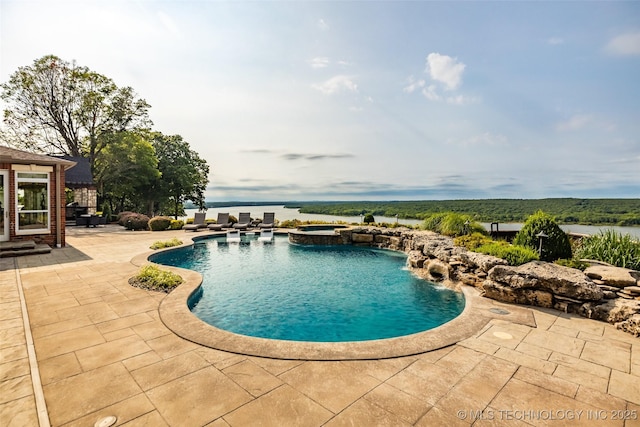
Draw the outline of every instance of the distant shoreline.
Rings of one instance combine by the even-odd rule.
[[[282,206],[293,209],[300,209],[300,213],[355,217],[368,213],[383,217],[422,220],[435,213],[444,212],[455,212],[468,215],[478,222],[521,223],[537,210],[541,210],[555,217],[558,224],[573,225],[640,227],[640,198],[593,199],[573,198],[546,198],[544,199],[476,199],[442,200],[388,201],[318,201],[306,202],[302,201],[238,202],[207,202],[207,207],[214,208],[237,206]],[[188,206],[185,208],[195,208],[195,206]]]

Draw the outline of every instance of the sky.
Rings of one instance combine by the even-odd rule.
[[[129,86],[151,105],[150,116],[154,129],[167,135],[180,134],[211,167],[207,201],[346,200],[415,200],[570,197],[601,198],[640,198],[640,1],[605,1],[234,1],[0,0],[0,81],[5,83],[13,72],[50,53],[109,77],[120,87]]]

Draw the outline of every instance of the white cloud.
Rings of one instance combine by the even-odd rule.
[[[548,44],[553,45],[559,45],[564,43],[564,39],[563,39],[559,37],[552,37],[547,40],[547,42]]]
[[[325,57],[317,57],[308,61],[312,68],[325,68],[329,65],[330,61],[329,58]]]
[[[424,87],[426,82],[422,79],[418,80],[415,80],[413,76],[410,76],[407,80],[408,85],[403,88],[403,91],[407,93],[411,93],[420,88]]]
[[[484,146],[503,146],[508,145],[508,141],[507,137],[501,134],[494,134],[490,132],[485,132],[479,135],[476,135],[466,139],[458,141],[449,141],[448,143],[456,145],[471,146],[475,146],[479,145]]]
[[[423,88],[422,92],[425,97],[429,100],[434,101],[439,101],[443,98],[437,93],[437,89],[435,85],[429,85],[428,87],[424,88]]]
[[[605,49],[608,53],[616,55],[640,55],[640,32],[636,32],[634,33],[629,33],[620,35],[610,40]]]
[[[461,85],[462,79],[462,75],[465,69],[466,65],[455,58],[437,53],[430,53],[427,57],[427,66],[426,70],[430,75],[433,80],[443,83],[446,90],[455,90]]]
[[[352,79],[352,77],[343,75],[339,75],[333,77],[325,82],[318,84],[313,84],[311,87],[324,93],[325,94],[329,95],[337,93],[344,91],[357,92],[357,85]]]
[[[586,114],[576,114],[571,117],[567,120],[559,123],[556,125],[556,129],[560,131],[574,131],[582,129],[593,121],[593,116]]]
[[[324,19],[320,18],[317,22],[317,27],[321,30],[327,30],[330,28],[329,26]]]
[[[478,99],[474,97],[470,97],[462,95],[458,95],[456,96],[451,96],[446,98],[446,102],[450,104],[457,105],[465,105],[474,104],[480,101]]]

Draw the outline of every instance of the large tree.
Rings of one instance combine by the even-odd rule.
[[[158,160],[151,142],[142,134],[131,132],[121,132],[114,135],[113,140],[99,155],[96,159],[95,171],[95,178],[104,201],[111,204],[111,208],[117,212],[128,210],[152,213],[154,203],[158,195],[154,190],[161,177],[161,173],[158,169]]]
[[[11,76],[9,81],[1,85],[2,91],[1,97],[8,105],[4,112],[3,139],[9,144],[32,151],[88,157],[93,167],[95,158],[110,142],[118,139],[116,133],[147,128],[151,125],[148,115],[149,105],[142,99],[138,99],[131,87],[118,88],[112,80],[85,67],[64,61],[56,56],[48,55],[34,61],[33,65],[21,67]]]
[[[167,136],[157,132],[152,135],[152,142],[158,161],[158,168],[162,175],[157,192],[165,196],[160,202],[163,213],[170,214],[177,218],[177,216],[183,214],[183,204],[186,200],[190,200],[201,209],[206,209],[205,192],[208,181],[209,167],[206,161],[199,156],[180,135]]]

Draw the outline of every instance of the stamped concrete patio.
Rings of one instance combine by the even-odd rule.
[[[639,426],[640,413],[640,340],[616,330],[614,326],[550,310],[494,304],[508,310],[529,310],[537,328],[497,317],[489,320],[468,338],[444,348],[410,356],[374,360],[312,361],[271,359],[216,350],[180,338],[161,322],[158,308],[165,295],[133,288],[126,282],[139,268],[130,261],[148,250],[151,242],[178,237],[186,240],[194,234],[182,232],[130,232],[114,225],[96,229],[68,228],[67,248],[53,250],[50,254],[0,260],[0,426],[91,426],[107,415],[117,416],[117,425],[138,426],[407,426],[584,425]]]

